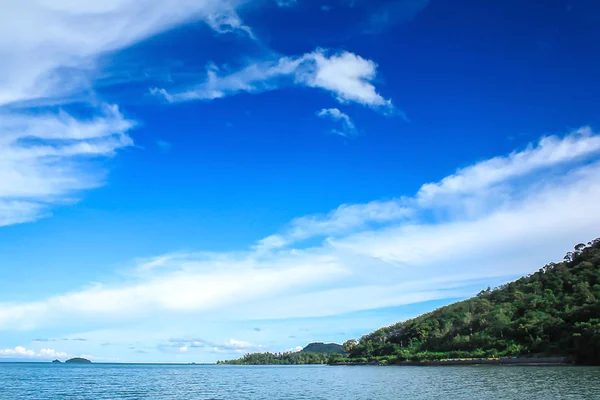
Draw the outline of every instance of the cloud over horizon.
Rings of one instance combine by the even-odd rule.
[[[434,183],[424,184],[415,197],[342,206],[326,215],[299,217],[280,233],[266,239],[253,249],[232,253],[183,253],[161,256],[139,262],[135,280],[117,285],[98,284],[90,288],[57,295],[38,302],[2,304],[0,308],[0,330],[28,330],[72,320],[87,324],[116,327],[125,321],[161,320],[161,315],[177,316],[202,315],[212,319],[260,320],[333,316],[358,311],[468,295],[471,284],[501,280],[532,272],[567,250],[565,244],[591,239],[597,232],[600,217],[594,219],[595,199],[600,197],[600,165],[596,160],[600,147],[593,146],[599,136],[586,127],[562,137],[545,137],[537,144],[508,155],[478,162]],[[462,209],[452,219],[427,217],[433,211],[442,215],[449,209]],[[322,238],[320,244],[304,247],[300,242],[312,238]],[[490,203],[488,193],[503,193],[501,201]],[[534,172],[537,180],[523,185],[521,179]]]

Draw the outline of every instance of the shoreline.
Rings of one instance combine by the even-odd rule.
[[[510,365],[533,366],[570,366],[575,365],[569,357],[543,357],[541,358],[487,359],[457,360],[422,361],[406,361],[393,364],[383,364],[377,361],[369,362],[342,362],[327,364],[331,366],[446,366],[469,365]]]

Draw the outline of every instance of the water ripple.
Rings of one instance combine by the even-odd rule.
[[[107,364],[77,365],[24,363],[0,363],[0,400],[88,400],[92,399],[129,400],[219,400],[238,399],[245,400],[302,399],[318,400],[431,399],[600,399],[600,368],[574,367],[473,366],[441,367],[337,367],[315,366],[242,366],[160,365],[129,365]]]

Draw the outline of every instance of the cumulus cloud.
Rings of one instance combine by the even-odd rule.
[[[42,349],[36,352],[36,351],[26,348],[22,346],[17,346],[13,348],[4,349],[0,349],[0,357],[9,358],[30,358],[49,359],[62,357],[66,357],[68,353],[60,352],[50,348]]]
[[[253,93],[273,90],[290,85],[297,85],[321,89],[332,93],[339,103],[356,103],[367,106],[388,110],[392,108],[391,100],[386,99],[377,92],[373,84],[377,70],[376,63],[349,52],[332,53],[318,48],[313,52],[297,57],[282,57],[276,60],[253,63],[237,71],[221,74],[219,68],[214,65],[208,67],[206,80],[195,87],[181,91],[172,92],[159,88],[152,88],[152,93],[163,96],[170,102],[178,102],[196,100],[212,100],[243,92]]]
[[[341,123],[343,129],[332,129],[331,132],[338,135],[346,137],[353,136],[357,134],[357,130],[351,118],[346,114],[342,112],[336,108],[331,108],[327,109],[321,109],[316,115],[322,118],[330,118],[336,121]]]
[[[600,150],[593,148],[599,136],[586,128],[564,136],[543,138],[539,143],[505,156],[479,162],[460,170],[434,184],[425,184],[414,196],[363,204],[345,205],[325,215],[300,217],[250,250],[237,253],[177,253],[141,261],[127,283],[100,285],[51,297],[41,301],[0,304],[0,330],[11,330],[61,324],[68,320],[87,325],[116,326],[121,322],[143,321],[147,324],[167,318],[198,316],[214,321],[323,317],[370,309],[466,296],[494,282],[499,283],[533,271],[545,263],[559,259],[572,245],[598,236],[600,216],[596,211],[600,190]],[[420,200],[426,187],[443,188],[457,176],[465,176],[463,183],[437,192],[435,203]],[[490,203],[486,194],[492,185],[502,187],[502,196]],[[176,343],[177,348],[204,345],[202,340]],[[457,202],[465,209],[477,208],[475,213],[453,212]],[[309,246],[302,246],[300,241],[313,239]],[[244,344],[229,342],[231,348]],[[455,197],[457,187],[462,195]]]

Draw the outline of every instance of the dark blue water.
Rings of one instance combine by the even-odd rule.
[[[443,367],[345,367],[311,366],[242,366],[140,365],[97,364],[81,365],[18,363],[0,364],[0,400],[109,399],[197,400],[202,399],[318,399],[327,400],[350,399],[362,400],[383,399],[590,399],[600,399],[600,368],[576,367],[469,366]]]

